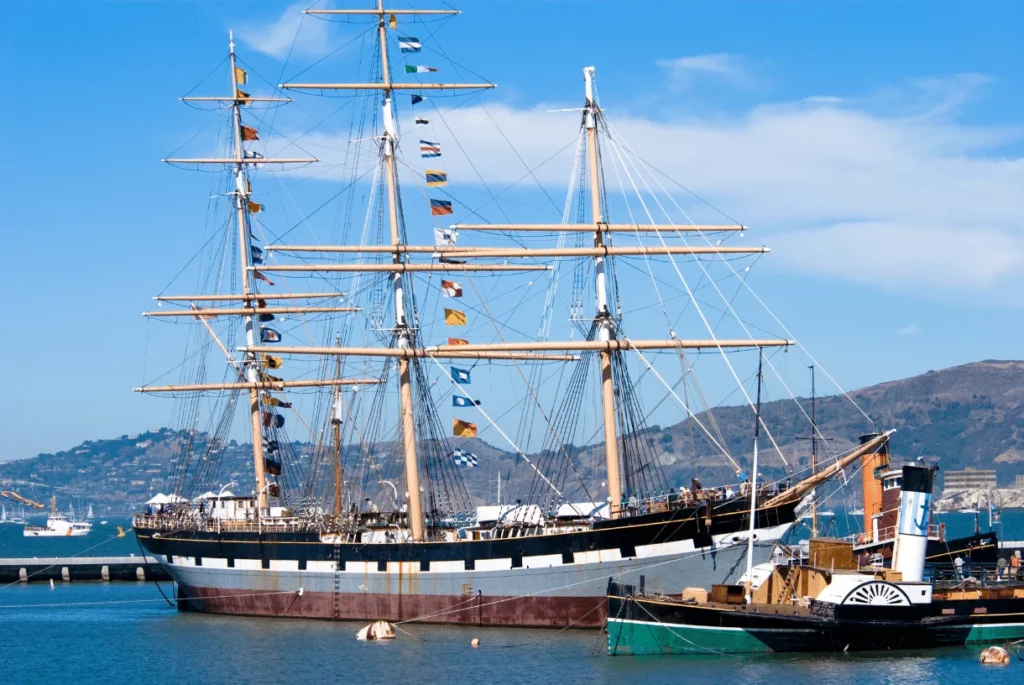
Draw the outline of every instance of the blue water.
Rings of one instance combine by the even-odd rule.
[[[978,662],[979,647],[917,652],[833,655],[789,655],[746,657],[607,657],[604,634],[594,631],[517,630],[405,625],[397,640],[387,643],[358,642],[353,637],[362,624],[181,614],[169,607],[153,583],[70,583],[49,588],[46,584],[16,585],[0,588],[0,629],[3,635],[0,666],[0,683],[92,682],[190,683],[321,683],[330,682],[385,683],[643,683],[770,683],[774,685],[969,682],[1006,682],[1024,676],[1024,663],[1016,661],[1007,667],[982,667]],[[115,554],[138,552],[131,537],[103,541],[117,530],[99,527],[87,539],[22,540],[19,526],[1,526],[0,556],[71,554],[102,542],[94,553]],[[973,516],[944,515],[951,536],[973,531]],[[1004,536],[1024,538],[1024,512],[1004,516]],[[477,650],[469,645],[475,636],[483,642]]]
[[[25,538],[22,532],[24,527],[14,524],[0,524],[0,558],[18,557],[93,556],[127,556],[131,554],[140,555],[139,545],[131,529],[131,519],[126,517],[107,518],[107,525],[100,525],[100,519],[92,521],[93,529],[89,535],[81,537],[63,537]],[[29,524],[35,526],[45,526],[46,516],[38,516],[29,518]],[[122,526],[126,537],[118,537],[117,526]]]

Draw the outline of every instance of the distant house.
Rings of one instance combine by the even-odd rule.
[[[968,467],[961,471],[946,471],[944,477],[944,486],[943,497],[949,497],[968,490],[989,490],[997,488],[997,481],[996,470],[978,469]]]

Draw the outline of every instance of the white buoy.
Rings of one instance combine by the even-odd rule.
[[[396,634],[394,626],[388,622],[383,620],[378,620],[366,626],[358,632],[356,636],[357,640],[381,640],[396,639]]]
[[[991,646],[982,651],[980,658],[981,664],[996,665],[1006,665],[1010,663],[1010,656],[1007,650],[999,646]]]
[[[51,591],[54,590],[55,585],[54,584],[54,580],[51,578],[49,581],[49,587]]]
[[[480,642],[479,638],[473,638],[471,641],[471,645],[473,648],[477,648],[480,646]]]

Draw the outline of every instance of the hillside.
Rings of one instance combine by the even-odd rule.
[[[850,394],[880,427],[899,429],[892,446],[895,454],[911,458],[921,456],[937,459],[942,469],[996,468],[1001,486],[1012,484],[1015,475],[1024,473],[1024,361],[983,361],[864,388]],[[175,453],[188,436],[184,432],[162,429],[131,436],[85,442],[71,450],[0,464],[0,486],[42,500],[55,491],[61,499],[86,500],[103,510],[129,510],[156,492],[169,490]],[[731,469],[688,420],[669,427],[652,426],[648,437],[672,484],[687,483],[691,477],[725,478]],[[832,439],[827,448],[839,452],[851,446],[855,437],[872,429],[868,421],[843,397],[831,396],[818,399],[817,410],[822,433]],[[791,400],[766,403],[763,412],[777,442],[787,454],[807,454],[810,444],[797,438],[808,435],[807,424]],[[464,470],[475,497],[493,499],[498,464],[504,472],[516,457],[474,440],[467,446],[480,456],[481,468]],[[749,458],[752,418],[749,406],[721,407],[712,412],[731,453],[743,462]],[[236,481],[242,491],[251,488],[249,446],[232,442],[225,449],[220,481]],[[583,450],[577,464],[586,483],[598,483],[604,474],[590,470],[588,464],[600,464],[598,446]],[[771,450],[765,450],[766,472],[782,474],[781,462]],[[301,460],[308,459],[309,446],[295,444]],[[797,457],[796,469],[806,464],[806,457]],[[809,398],[800,402],[810,411]],[[194,438],[200,443],[206,438],[200,434]],[[707,415],[699,418],[708,425]]]
[[[892,445],[895,455],[912,458],[923,456],[937,460],[943,470],[957,470],[968,466],[997,469],[1000,484],[1010,484],[1016,474],[1024,473],[1024,361],[983,361],[872,386],[850,393],[859,406],[874,420],[879,429],[897,428]],[[841,451],[852,446],[858,435],[872,430],[871,425],[848,400],[840,396],[828,396],[817,400],[817,416],[821,432],[832,441],[828,444],[832,450]],[[777,441],[786,453],[805,453],[810,448],[804,440],[797,443],[797,438],[808,435],[807,424],[791,400],[765,404],[763,411]],[[749,447],[752,419],[749,407],[725,407],[713,410],[715,420],[728,440],[733,454],[745,454]],[[667,444],[687,444],[691,420],[662,430],[656,439]],[[698,461],[723,462],[721,458],[714,457],[709,445],[698,437],[694,451]],[[810,413],[810,399],[800,400],[806,412]]]

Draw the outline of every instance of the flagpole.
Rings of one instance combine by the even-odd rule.
[[[233,33],[229,32],[230,68],[233,100],[232,105],[235,162],[235,200],[240,256],[242,287],[245,303],[251,311],[245,320],[246,341],[250,348],[255,346],[257,320],[256,307],[257,303],[252,297],[252,276],[250,272],[251,241],[247,225],[247,206],[248,198],[244,163],[245,157],[242,143],[240,102],[238,98],[238,81]],[[246,352],[246,377],[250,386],[249,391],[250,419],[257,498],[257,515],[261,517],[267,505],[266,476],[258,388],[259,374],[258,359],[255,352]]]

